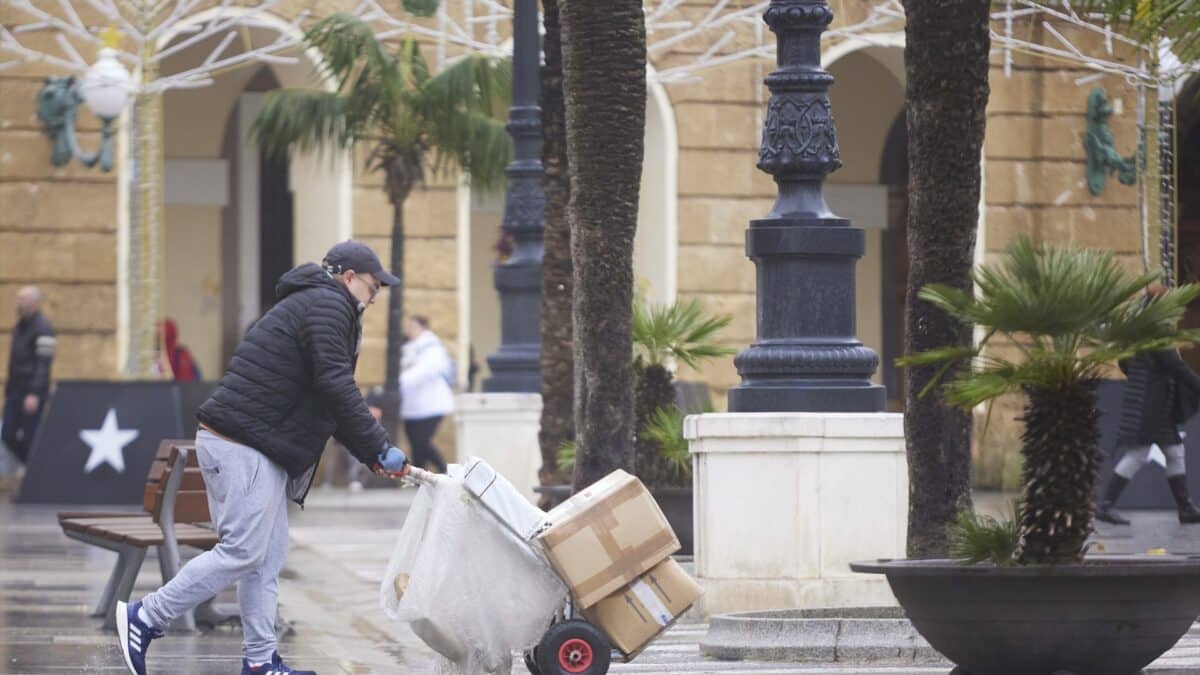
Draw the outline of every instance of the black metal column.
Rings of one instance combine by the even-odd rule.
[[[507,167],[508,185],[502,228],[511,235],[514,247],[511,257],[495,269],[494,282],[501,301],[501,347],[487,358],[491,376],[482,383],[484,392],[538,392],[540,388],[539,354],[540,350],[540,291],[543,248],[543,225],[544,195],[542,186],[543,168],[541,157],[542,140],[539,99],[540,42],[537,0],[516,0],[514,5],[513,70],[513,97],[507,128],[514,141],[515,153],[513,162]]]
[[[755,262],[757,274],[757,341],[734,359],[743,382],[727,394],[730,412],[873,412],[885,409],[885,390],[869,380],[879,363],[876,354],[855,338],[855,263],[865,252],[865,232],[830,212],[821,193],[825,176],[841,166],[835,127],[827,92],[834,79],[821,68],[820,36],[834,17],[825,0],[772,0],[763,18],[777,37],[777,69],[764,80],[771,92],[757,168],[773,175],[778,187],[778,197],[771,214],[751,222],[746,235],[746,254]]]

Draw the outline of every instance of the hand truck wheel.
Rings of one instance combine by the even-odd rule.
[[[585,621],[576,619],[552,625],[546,632],[532,655],[539,672],[534,675],[605,675],[608,671],[611,659],[611,648],[607,638],[601,631]]]
[[[524,653],[524,662],[528,671],[532,675],[542,675],[541,671],[536,662],[536,657],[537,649],[535,648],[525,652]]]

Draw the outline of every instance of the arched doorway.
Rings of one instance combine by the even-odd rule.
[[[862,45],[844,47],[825,55],[825,67],[836,79],[829,93],[835,117],[843,167],[829,176],[825,186],[826,199],[832,211],[866,230],[867,252],[857,265],[857,336],[880,356],[880,367],[874,379],[887,388],[888,410],[902,411],[904,397],[902,372],[895,367],[894,360],[903,353],[904,297],[907,275],[906,217],[907,207],[907,145],[904,106],[905,79],[902,47]]]
[[[345,153],[327,153],[323,156],[298,156],[290,162],[273,162],[250,140],[248,130],[267,91],[285,86],[314,86],[312,54],[294,64],[251,65],[220,74],[206,88],[173,90],[163,96],[165,175],[164,315],[177,320],[182,341],[188,345],[208,379],[220,374],[246,328],[274,301],[274,284],[280,275],[299,261],[318,259],[333,242],[350,237],[351,168]],[[197,44],[162,60],[164,76],[190,68],[210,53],[216,44]],[[273,42],[277,30],[292,30],[289,25],[269,16],[245,31],[250,46]],[[177,37],[165,36],[159,48],[169,47]]]

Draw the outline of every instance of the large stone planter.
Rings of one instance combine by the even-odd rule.
[[[884,575],[915,628],[938,651],[957,664],[961,675],[1134,675],[1174,645],[1186,633],[1200,612],[1200,558],[1141,557],[1090,560],[1082,565],[999,567],[988,565],[964,565],[948,560],[884,560],[851,564],[854,571]]]

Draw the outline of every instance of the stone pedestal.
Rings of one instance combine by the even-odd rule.
[[[540,394],[514,393],[467,393],[456,396],[455,420],[458,455],[461,460],[473,456],[485,460],[536,505],[538,499],[532,489],[538,484],[538,472],[542,466],[538,437],[542,404]]]
[[[850,561],[905,556],[908,486],[902,415],[891,413],[731,413],[690,416],[685,420],[684,435],[689,441],[693,457],[695,496],[695,571],[706,592],[699,610],[705,616],[737,611],[780,609],[895,605],[895,600],[885,580],[850,572]]]

